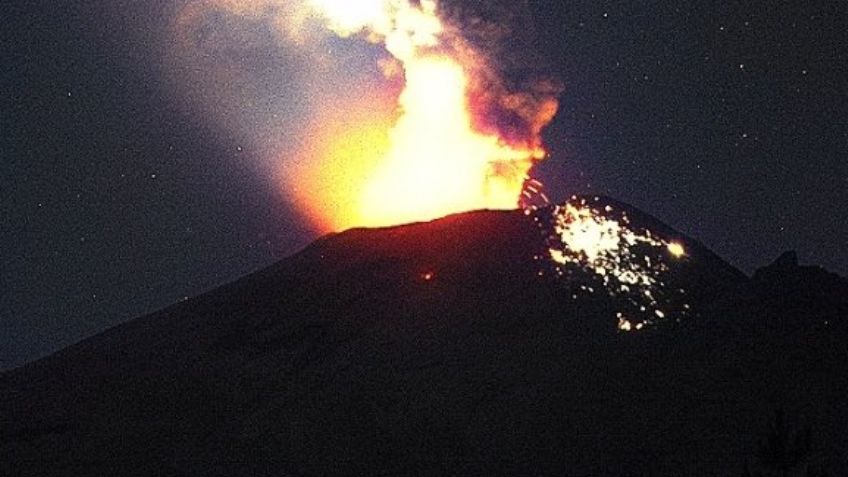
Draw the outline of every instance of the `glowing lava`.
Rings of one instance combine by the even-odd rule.
[[[326,181],[326,187],[307,189],[310,197],[300,197],[320,225],[337,230],[353,226],[382,226],[437,218],[451,213],[482,208],[507,209],[516,207],[528,172],[534,161],[542,159],[546,153],[533,140],[519,146],[511,145],[493,133],[485,134],[475,130],[469,101],[472,67],[462,62],[472,62],[473,55],[461,55],[455,49],[444,46],[447,30],[438,16],[436,1],[380,0],[341,1],[311,0],[312,8],[326,19],[327,26],[341,36],[363,33],[370,41],[382,43],[394,59],[383,64],[386,75],[401,75],[405,85],[398,98],[397,119],[387,134],[387,144],[362,144],[362,128],[346,132],[339,147],[328,150],[329,157],[321,158],[319,166],[305,174],[308,182],[328,176],[327,167],[333,167],[332,175],[342,178],[344,184]]]
[[[390,133],[391,148],[378,168],[368,179],[359,203],[360,221],[366,225],[384,225],[437,218],[453,212],[485,208],[515,208],[528,170],[535,156],[532,152],[512,149],[499,143],[498,138],[477,133],[472,128],[465,101],[467,80],[461,66],[447,57],[422,57],[406,66],[407,84],[399,99],[403,114]]]
[[[582,283],[579,287],[580,292],[594,293],[596,289],[605,291],[609,296],[623,299],[625,307],[617,313],[618,329],[622,331],[636,331],[665,319],[672,311],[676,319],[688,313],[690,306],[684,302],[685,290],[668,286],[666,279],[671,269],[670,264],[686,256],[684,247],[678,242],[666,240],[646,229],[638,229],[632,226],[627,215],[622,212],[617,214],[613,207],[607,205],[601,209],[588,203],[585,199],[573,198],[565,204],[551,207],[530,207],[525,210],[542,228],[548,242],[548,261],[558,277],[590,277],[597,287],[579,279],[573,283]]]

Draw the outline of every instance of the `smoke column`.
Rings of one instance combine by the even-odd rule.
[[[364,87],[354,100],[333,101],[333,91],[326,91],[326,98],[316,103],[312,120],[302,129],[299,148],[279,153],[281,187],[323,230],[337,230],[352,226],[379,226],[436,218],[449,213],[481,208],[515,208],[530,167],[545,156],[541,138],[542,129],[555,115],[561,85],[523,65],[519,55],[503,54],[505,45],[514,38],[522,39],[532,33],[520,2],[510,10],[503,1],[475,9],[474,5],[438,3],[434,0],[299,0],[212,0],[187,3],[175,23],[176,36],[190,45],[198,31],[191,26],[214,13],[273,25],[283,45],[306,52],[318,52],[309,68],[319,69],[323,53],[314,45],[326,43],[326,35],[335,35],[343,41],[374,45],[374,67],[382,76],[377,87]],[[532,53],[526,55],[525,64],[535,63]]]

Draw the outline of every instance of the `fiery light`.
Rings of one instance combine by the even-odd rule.
[[[290,175],[294,177],[307,177],[308,180],[290,182],[283,185],[293,194],[300,207],[306,211],[316,227],[325,230],[338,230],[346,226],[360,223],[360,217],[352,202],[364,190],[360,174],[355,174],[350,171],[374,171],[379,165],[379,160],[389,149],[388,129],[391,123],[381,118],[370,118],[367,113],[352,107],[347,109],[348,115],[343,118],[322,118],[321,138],[309,150],[300,152],[304,159],[295,165]]]
[[[561,206],[526,208],[528,214],[535,214],[535,220],[543,229],[548,241],[548,261],[554,265],[557,276],[574,277],[576,271],[595,278],[610,296],[623,298],[628,308],[617,313],[619,331],[641,330],[646,326],[667,318],[669,308],[677,309],[685,290],[668,288],[665,278],[670,269],[667,257],[678,259],[686,255],[681,243],[664,240],[649,230],[633,228],[626,213],[617,214],[609,204],[602,209],[589,204],[586,200],[573,198]],[[579,291],[593,293],[596,289],[590,285],[582,284]],[[685,314],[690,307],[684,303],[677,314]]]
[[[330,158],[321,162],[334,164],[336,174],[343,175],[349,184],[342,189],[348,196],[340,197],[326,189],[320,193],[332,195],[333,207],[311,208],[322,216],[318,220],[330,228],[338,229],[354,226],[381,226],[436,218],[455,212],[485,208],[507,209],[516,207],[528,169],[545,155],[536,138],[530,138],[521,146],[510,145],[495,133],[485,134],[475,130],[469,100],[472,65],[465,65],[473,55],[461,55],[445,45],[446,28],[437,14],[436,1],[410,2],[406,0],[310,0],[311,7],[326,19],[328,27],[343,37],[364,32],[370,41],[381,42],[396,61],[382,64],[385,73],[393,74],[399,65],[405,85],[398,99],[397,120],[388,132],[388,147],[370,147],[373,157],[362,157],[343,148],[329,150]],[[320,196],[312,199],[322,203],[330,202]],[[313,171],[312,179],[324,171]]]
[[[177,45],[190,52],[192,43],[215,36],[204,36],[204,13],[208,7],[255,20],[268,19],[281,28],[284,39],[310,51],[318,71],[332,70],[321,41],[316,41],[314,27],[383,46],[387,55],[376,62],[385,79],[385,88],[367,88],[353,82],[347,86],[364,89],[353,102],[330,94],[316,109],[297,150],[281,151],[281,176],[285,176],[284,188],[323,231],[357,226],[379,226],[436,218],[450,213],[479,208],[512,208],[519,205],[541,225],[550,245],[545,258],[559,277],[580,277],[571,282],[573,295],[604,291],[627,305],[617,315],[619,331],[633,331],[686,314],[689,304],[679,305],[686,291],[667,287],[666,276],[673,262],[683,262],[687,254],[682,244],[632,226],[627,215],[574,198],[561,206],[551,206],[540,182],[527,179],[529,167],[546,156],[541,144],[541,131],[557,111],[558,82],[534,78],[516,78],[515,84],[507,82],[493,61],[461,37],[461,28],[440,18],[437,0],[189,0],[176,21]],[[433,271],[420,273],[423,281],[434,280]],[[226,74],[221,84],[231,84]]]
[[[187,0],[174,21],[174,58],[177,73],[212,72],[192,79],[192,83],[216,78],[213,95],[196,94],[191,86],[183,94],[204,105],[242,135],[253,137],[270,156],[283,193],[297,204],[321,231],[339,230],[353,226],[381,226],[435,218],[451,213],[480,208],[513,208],[518,205],[521,187],[532,164],[546,156],[541,144],[541,130],[555,115],[561,85],[509,60],[508,76],[489,52],[503,52],[495,40],[481,40],[493,26],[473,21],[461,26],[461,16],[443,17],[437,0]],[[249,29],[260,22],[278,32],[284,48],[291,50],[291,64],[303,74],[300,97],[287,90],[307,120],[268,126],[282,137],[267,137],[251,121],[257,114],[236,115],[246,90],[235,80],[245,81],[237,62],[206,64],[218,49],[220,12],[248,20],[237,24],[248,30],[237,35],[240,47],[266,46],[264,32],[253,37]],[[369,58],[376,49],[384,52],[369,72],[359,67],[354,76],[343,69]],[[326,35],[350,39],[352,49],[341,48]],[[232,104],[222,101],[217,92],[222,88],[239,99]],[[472,29],[473,43],[462,38],[465,29]],[[506,24],[497,26],[501,37],[510,27]],[[368,54],[365,42],[375,45]],[[387,108],[385,99],[391,96],[391,107]]]
[[[428,56],[406,65],[407,84],[399,99],[403,114],[390,133],[391,148],[367,183],[359,203],[359,221],[364,225],[386,225],[414,220],[434,219],[453,212],[484,208],[516,208],[523,182],[535,156],[532,152],[512,149],[499,143],[498,138],[477,133],[471,128],[471,120],[465,101],[467,79],[461,66],[448,57]]]
[[[676,242],[670,242],[667,246],[668,251],[674,256],[679,258],[685,256],[686,254],[684,247],[680,243]]]

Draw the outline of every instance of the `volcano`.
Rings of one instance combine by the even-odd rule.
[[[354,229],[322,238],[295,255],[233,283],[107,331],[19,369],[0,374],[0,471],[3,475],[240,476],[381,475],[745,475],[815,475],[821,468],[842,476],[848,469],[848,372],[848,281],[816,267],[800,266],[790,252],[749,278],[701,245],[649,215],[604,197],[596,199],[627,211],[633,221],[681,242],[689,257],[669,278],[687,290],[694,314],[683,321],[669,320],[639,332],[623,333],[616,326],[616,299],[603,294],[576,295],[583,277],[552,278],[537,258],[546,254],[546,243],[536,224],[520,211],[476,211],[428,222],[376,229]],[[795,473],[769,474],[769,468]]]

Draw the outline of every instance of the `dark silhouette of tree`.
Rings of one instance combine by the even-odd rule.
[[[747,465],[743,474],[746,477],[827,477],[827,471],[816,462],[819,456],[813,447],[812,433],[809,425],[798,431],[794,431],[787,421],[784,410],[777,410],[769,428],[767,435],[760,441],[755,460]]]

